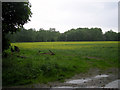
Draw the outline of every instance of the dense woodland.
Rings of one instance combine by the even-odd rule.
[[[102,30],[100,29],[102,28],[82,28],[72,29],[67,31],[63,33],[59,33],[61,32],[55,30],[55,28],[50,28],[49,30],[45,30],[41,28],[42,29],[37,30],[33,29],[32,28],[27,30],[28,29],[22,28],[17,32],[12,34],[10,34],[10,33],[6,36],[10,38],[11,42],[45,42],[60,41],[118,41],[119,39],[119,37],[118,37],[120,34],[120,33],[113,32],[112,30],[108,31],[103,34]]]

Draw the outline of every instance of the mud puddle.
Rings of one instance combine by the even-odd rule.
[[[63,84],[67,86],[62,86],[52,87],[53,88],[82,88],[80,87],[84,88],[82,87],[87,88],[99,88],[102,86],[96,86],[95,83],[96,82],[98,81],[109,77],[109,75],[103,74],[101,75],[97,75],[93,77],[86,78],[71,80],[67,80],[69,81],[63,82],[65,83]],[[102,82],[101,81],[101,83],[102,83]]]
[[[65,83],[77,84],[79,84],[90,81],[91,80],[93,79],[87,78],[85,79],[81,79],[68,81]]]
[[[94,77],[88,78],[79,79],[75,80],[68,81],[65,83],[78,84],[85,83],[92,80],[97,79],[108,77],[110,76],[108,75],[102,74],[104,75],[98,75]]]
[[[89,73],[83,74],[76,75],[70,79],[66,80],[64,83],[60,83],[59,85],[56,84],[55,86],[54,84],[52,88],[73,88],[70,90],[77,88],[102,88],[106,87],[107,84],[113,81],[118,79],[118,70],[116,69],[110,69],[106,71],[102,71],[97,69],[92,69],[88,72]],[[113,85],[116,87],[117,87],[117,85]]]

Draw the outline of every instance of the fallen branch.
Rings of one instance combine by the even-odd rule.
[[[55,55],[55,53],[54,53],[50,50],[49,50],[51,54],[51,55]]]
[[[48,53],[42,52],[39,50],[38,53],[43,54],[54,55],[56,54],[54,53],[53,53],[50,49]]]

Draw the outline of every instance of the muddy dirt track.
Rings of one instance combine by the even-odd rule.
[[[43,87],[50,88],[99,88],[104,87],[109,83],[115,80],[118,80],[118,68],[110,68],[112,69],[104,70],[94,69],[90,69],[88,73],[84,73],[76,75],[73,77],[69,79],[66,79],[64,83],[56,82],[50,82],[47,84],[38,84],[28,85],[27,87],[39,88]]]

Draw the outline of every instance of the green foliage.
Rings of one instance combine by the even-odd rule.
[[[76,29],[72,29],[66,32],[65,31],[67,41],[102,41],[103,40],[103,36],[102,31],[100,28],[90,28],[92,29],[86,28],[78,28]]]
[[[2,30],[3,36],[2,41],[5,43],[1,43],[4,45],[1,45],[5,47],[2,48],[3,52],[6,48],[7,50],[10,44],[8,40],[8,38],[6,38],[6,34],[15,32],[21,28],[22,26],[23,28],[23,25],[29,21],[30,21],[29,17],[31,17],[31,13],[32,15],[30,8],[31,6],[29,2],[2,2]]]
[[[30,8],[31,6],[29,2],[2,2],[2,19],[3,17],[2,24],[2,32],[5,33],[11,32],[15,32],[20,28],[26,23],[31,20],[28,18],[32,15],[31,14]]]
[[[109,31],[107,31],[104,35],[105,40],[108,41],[118,41],[118,34],[114,32],[111,30]]]

